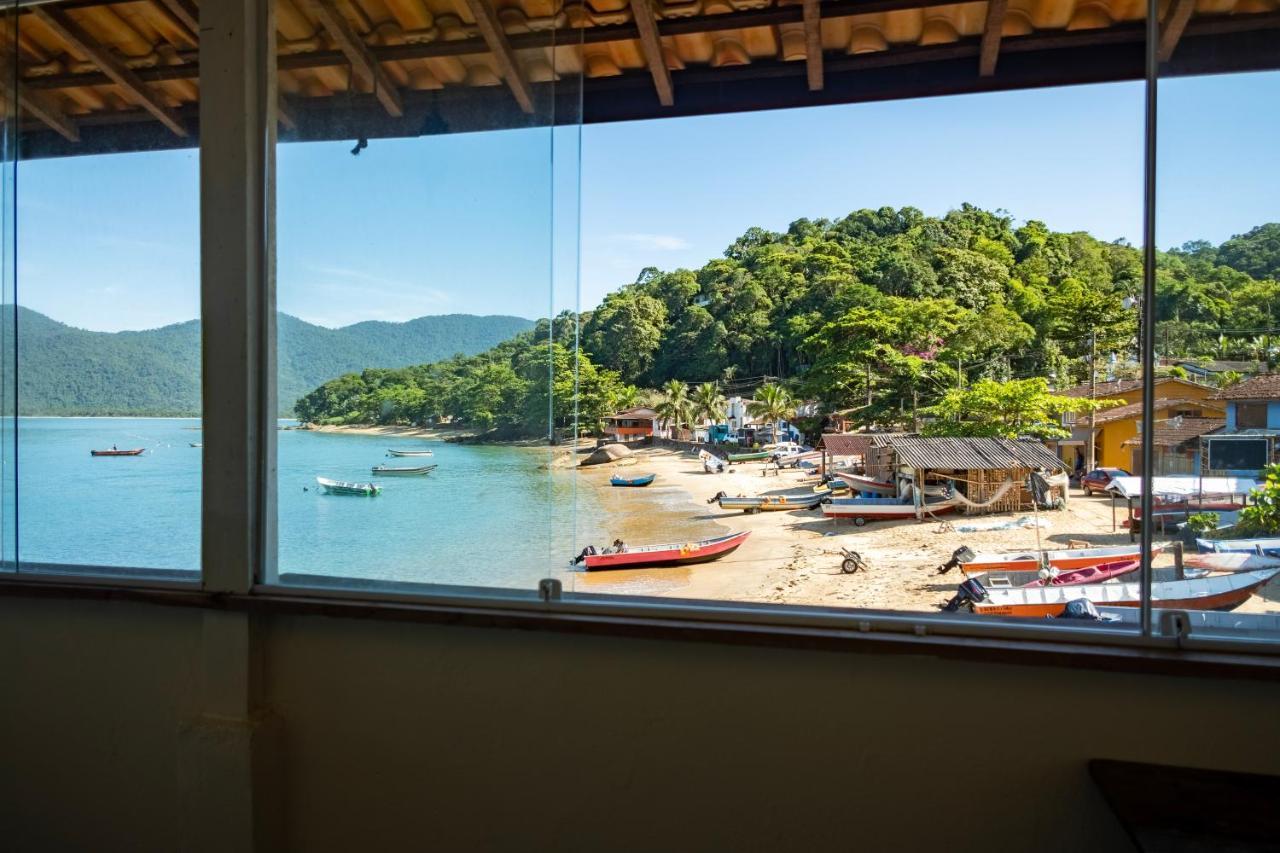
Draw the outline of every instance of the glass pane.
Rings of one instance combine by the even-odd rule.
[[[1278,487],[1266,478],[1280,458],[1280,383],[1276,380],[1277,351],[1273,339],[1280,329],[1280,176],[1271,142],[1280,122],[1280,37],[1262,8],[1236,6],[1227,18],[1174,2],[1161,19],[1159,51],[1157,230],[1157,298],[1158,410],[1155,416],[1155,498],[1167,507],[1168,533],[1185,547],[1184,565],[1157,572],[1152,596],[1157,630],[1164,610],[1187,610],[1195,633],[1225,632],[1236,637],[1280,639],[1280,523],[1264,498]]]
[[[17,338],[15,279],[16,264],[15,227],[16,148],[19,118],[17,100],[12,95],[16,90],[17,64],[15,59],[17,31],[11,22],[16,15],[16,2],[0,3],[0,11],[4,16],[0,21],[0,79],[5,83],[0,88],[0,571],[15,571],[17,566],[17,395],[18,379],[16,354]]]
[[[198,571],[200,555],[201,432],[198,216],[197,30],[158,4],[127,3],[68,8],[44,4],[18,18],[17,60],[22,108],[17,282],[19,562],[23,569],[82,571],[87,565],[133,570]]]
[[[578,591],[937,613],[967,574],[989,587],[979,611],[1043,616],[1063,609],[1015,588],[1038,581],[1042,558],[1059,581],[1133,580],[1138,550],[1107,499],[1082,490],[1076,477],[1099,467],[1127,468],[1141,385],[1136,376],[1136,312],[1124,301],[1141,282],[1142,85],[1117,84],[629,123],[586,125],[583,146],[583,348],[593,362],[636,390],[605,422],[604,431],[618,442],[651,441],[633,467],[584,471],[579,493],[596,492],[603,513],[583,538],[601,548],[619,537],[630,547],[671,542],[669,560],[716,556],[714,537],[747,532],[741,547],[707,564],[580,574]],[[656,473],[646,489],[614,488],[611,477]],[[937,568],[964,546],[978,557],[939,576]],[[1102,438],[1090,465],[1087,425],[1095,408]],[[1037,502],[1029,488],[1032,469],[1043,469],[1048,491]],[[1106,158],[1080,158],[1100,137],[1108,140]],[[854,489],[823,495],[824,475]],[[654,152],[702,152],[702,156],[647,157]],[[768,140],[768,155],[746,140]],[[1125,409],[1104,427],[1102,414]]]
[[[530,589],[566,565],[573,539],[574,478],[565,442],[575,434],[577,135],[580,96],[576,55],[548,29],[540,46],[512,49],[506,31],[528,33],[505,8],[500,21],[485,0],[447,12],[422,4],[352,4],[335,20],[322,5],[277,4],[281,44],[278,84],[290,122],[281,126],[277,153],[279,361],[279,581],[310,584],[333,578]],[[346,42],[364,59],[356,64],[328,58],[327,45]],[[471,50],[436,54],[434,39],[469,41]],[[515,72],[502,60],[511,51]]]

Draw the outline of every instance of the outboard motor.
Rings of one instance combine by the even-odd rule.
[[[972,561],[976,555],[968,546],[962,546],[955,550],[948,561],[940,565],[937,569],[937,574],[944,574],[952,569]]]
[[[968,578],[958,586],[958,593],[944,604],[940,605],[940,609],[945,612],[956,612],[963,607],[972,613],[974,604],[987,600],[988,596],[984,586],[975,578]]]
[[[711,504],[716,503],[722,498],[727,496],[725,491],[721,491],[711,498],[707,500],[707,504]]]

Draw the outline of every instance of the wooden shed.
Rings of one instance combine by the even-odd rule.
[[[1033,508],[1033,497],[1028,487],[1028,476],[1033,472],[1041,472],[1051,482],[1051,498],[1067,498],[1068,486],[1064,462],[1038,441],[985,438],[924,437],[916,435],[875,435],[866,468],[868,474],[879,479],[888,479],[895,475],[912,477],[916,482],[953,484],[963,497],[962,511],[975,514],[1029,510]]]

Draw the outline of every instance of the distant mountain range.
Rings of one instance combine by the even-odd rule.
[[[200,324],[195,320],[151,330],[110,333],[88,331],[68,326],[32,310],[19,308],[19,408],[22,415],[129,415],[180,416],[200,413]],[[514,316],[439,315],[421,317],[404,323],[364,322],[336,329],[317,326],[283,313],[278,316],[279,377],[278,392],[280,414],[289,414],[296,399],[330,378],[371,367],[395,368],[444,359],[459,353],[471,356],[533,327],[532,321]],[[6,329],[5,340],[13,341],[11,331]],[[3,327],[13,322],[5,315]]]

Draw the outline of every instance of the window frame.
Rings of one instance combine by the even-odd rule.
[[[612,622],[616,630],[642,636],[703,640],[730,625],[747,625],[760,634],[778,633],[812,642],[890,636],[930,649],[942,644],[983,651],[989,659],[1024,644],[1047,656],[1073,655],[1086,664],[1083,647],[1125,648],[1137,651],[1239,653],[1280,657],[1280,641],[1196,632],[1166,637],[1151,624],[1150,525],[1143,525],[1142,606],[1137,630],[995,618],[961,619],[939,614],[560,592],[558,580],[545,581],[539,591],[332,579],[307,586],[281,582],[276,561],[275,129],[277,112],[274,3],[269,0],[221,0],[200,7],[200,213],[201,302],[205,455],[220,462],[203,468],[201,565],[196,574],[88,566],[0,575],[0,592],[44,587],[69,594],[78,589],[195,596],[181,600],[205,606],[286,608],[306,604],[320,610],[360,608],[388,617],[431,610],[443,621],[465,621],[466,614],[513,614],[569,629],[585,620]],[[1155,167],[1158,1],[1147,0],[1143,201],[1144,223],[1143,328],[1153,328],[1155,300]],[[1153,469],[1153,417],[1141,421],[1145,478]],[[1154,342],[1149,335],[1141,348],[1145,376],[1154,377]],[[1154,381],[1143,385],[1145,411],[1154,411]],[[1153,495],[1144,488],[1141,505],[1149,517]]]

